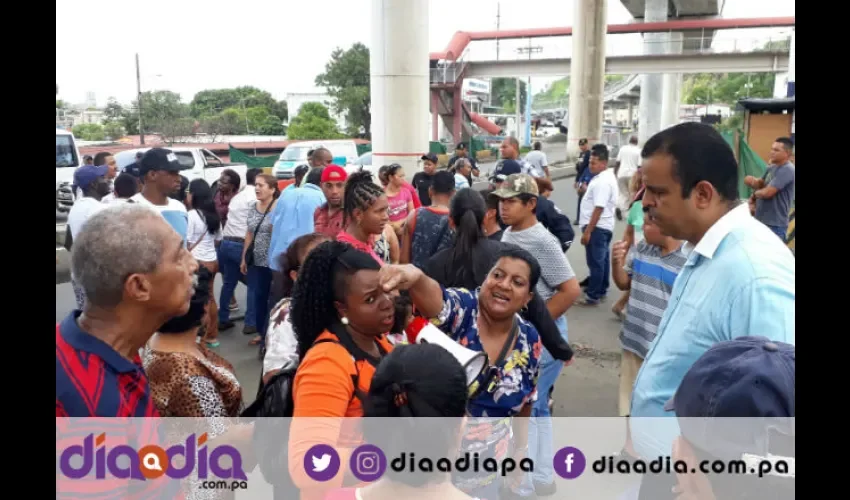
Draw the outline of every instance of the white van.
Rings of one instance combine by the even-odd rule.
[[[75,170],[81,165],[81,159],[75,138],[71,132],[57,128],[56,131],[56,188],[55,195],[56,215],[57,221],[62,221],[66,220],[69,211],[74,202],[74,195],[71,189]]]
[[[351,165],[358,159],[357,146],[354,140],[318,140],[316,141],[302,141],[290,143],[281,154],[277,162],[273,168],[273,175],[279,179],[288,179],[294,177],[294,169],[299,165],[307,163],[307,153],[311,150],[321,147],[327,148],[331,152],[334,159],[341,162],[344,157],[346,165]]]

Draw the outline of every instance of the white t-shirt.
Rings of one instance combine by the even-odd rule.
[[[73,205],[67,217],[67,224],[70,229],[72,238],[76,239],[80,230],[83,225],[91,216],[99,211],[108,207],[108,205],[102,203],[96,199],[91,197],[84,197],[78,199]]]
[[[532,150],[525,156],[525,160],[530,166],[529,174],[534,177],[539,178],[545,177],[545,172],[544,167],[548,167],[548,160],[545,153],[538,150]]]
[[[106,195],[101,199],[102,204],[112,205],[126,203],[130,198],[119,198],[115,196],[114,192]]]
[[[252,208],[252,203],[256,201],[256,193],[254,185],[247,185],[240,190],[231,200],[228,206],[228,212],[226,225],[222,233],[223,237],[231,237],[244,238],[247,232],[247,222],[248,216]]]
[[[638,169],[640,165],[641,157],[640,159],[641,150],[637,145],[627,144],[620,149],[616,160],[620,163],[617,177],[622,178],[624,177],[631,178]]]
[[[215,246],[215,241],[221,238],[221,229],[214,235],[210,234],[206,223],[201,213],[197,210],[190,210],[188,214],[187,242],[190,247],[200,240],[198,244],[192,248],[191,252],[195,259],[205,262],[212,262],[217,260],[217,256]]]
[[[593,177],[588,185],[587,190],[584,195],[581,202],[579,223],[580,227],[586,226],[589,222],[593,212],[596,207],[602,207],[603,209],[596,226],[598,228],[613,231],[615,220],[614,211],[619,194],[619,190],[616,178],[612,169],[607,169]]]
[[[183,203],[169,197],[167,205],[155,205],[145,198],[142,193],[138,193],[131,198],[133,202],[153,209],[162,215],[165,220],[170,224],[186,243],[187,239],[188,217],[187,211]]]
[[[460,173],[455,173],[454,176],[456,187],[456,191],[461,189],[470,187],[468,179]]]

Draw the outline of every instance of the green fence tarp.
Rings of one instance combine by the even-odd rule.
[[[435,141],[429,141],[429,153],[439,154],[438,155],[446,153],[446,148],[442,143]],[[372,151],[372,146],[370,142],[366,144],[357,144],[357,152],[358,156],[359,156]]]
[[[447,150],[444,144],[438,141],[429,141],[429,153],[431,153],[439,155],[446,154]]]
[[[235,148],[231,145],[229,145],[229,151],[230,161],[236,163],[245,163],[248,168],[273,168],[280,155],[264,156],[251,156]]]
[[[722,133],[723,137],[732,148],[736,155],[740,172],[738,186],[739,195],[741,199],[747,199],[752,195],[753,190],[744,184],[744,178],[749,175],[759,178],[763,176],[767,169],[767,164],[749,146],[743,136],[743,131],[738,130],[736,143],[736,134],[735,130],[729,130]]]

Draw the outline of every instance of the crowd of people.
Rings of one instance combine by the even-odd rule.
[[[168,149],[152,148],[120,176],[106,164],[79,167],[74,179],[81,196],[70,212],[68,241],[77,308],[56,326],[56,416],[147,417],[240,417],[245,397],[231,363],[216,352],[219,332],[233,328],[234,290],[240,280],[249,287],[245,329],[262,360],[260,400],[275,383],[291,392],[291,408],[276,416],[293,416],[289,442],[279,444],[290,469],[267,481],[297,486],[303,499],[466,498],[499,499],[544,497],[556,493],[551,397],[560,372],[573,361],[567,314],[573,306],[594,307],[607,299],[610,281],[626,293],[613,308],[623,318],[620,415],[630,416],[629,437],[620,455],[623,460],[713,451],[686,436],[660,436],[633,417],[759,416],[766,402],[785,397],[781,416],[794,417],[795,259],[778,235],[771,200],[783,201],[794,180],[787,142],[778,139],[774,164],[762,180],[746,179],[756,189],[755,214],[738,195],[738,167],[731,149],[711,126],[683,123],[656,134],[639,149],[636,138],[611,169],[606,145],[580,143],[583,167],[578,173],[580,245],[584,246],[590,276],[580,282],[566,253],[576,235],[569,219],[547,197],[553,190],[548,162],[538,143],[523,160],[516,139],[506,138],[487,190],[470,188],[478,169],[461,143],[447,170],[439,170],[435,155],[422,155],[423,169],[408,183],[399,164],[384,166],[376,177],[329,164],[330,152],[318,148],[283,191],[276,179],[255,168],[247,171],[245,187],[236,172],[224,170],[215,193],[204,180],[185,181],[177,158]],[[412,484],[400,473],[366,486],[346,472],[323,484],[309,479],[303,467],[306,452],[316,443],[332,444],[346,465],[353,449],[365,439],[400,448],[403,436],[379,436],[300,417],[458,417],[490,418],[487,430],[457,428],[458,440],[434,443],[448,454],[474,450],[484,457],[534,459],[534,473],[435,475],[430,485]],[[733,356],[748,348],[759,353],[749,364],[735,364],[741,378],[791,377],[791,388],[752,384],[717,414],[693,415],[699,405],[688,403],[706,383],[731,364]],[[488,366],[469,382],[459,363],[440,346],[412,343],[412,325],[427,319],[464,348],[485,353]],[[687,489],[693,483],[673,476],[645,476],[640,498],[673,498],[673,486]],[[218,419],[211,439],[250,445],[254,429],[251,423],[228,425]],[[629,215],[625,238],[612,244],[615,221]],[[209,495],[190,480],[183,492],[192,499]],[[220,272],[224,281],[217,302],[212,282]],[[757,361],[781,355],[783,362]]]

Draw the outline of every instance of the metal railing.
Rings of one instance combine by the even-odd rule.
[[[433,84],[452,84],[456,82],[462,73],[466,63],[461,61],[456,62],[443,63],[437,68],[432,68],[430,71],[430,82]]]

